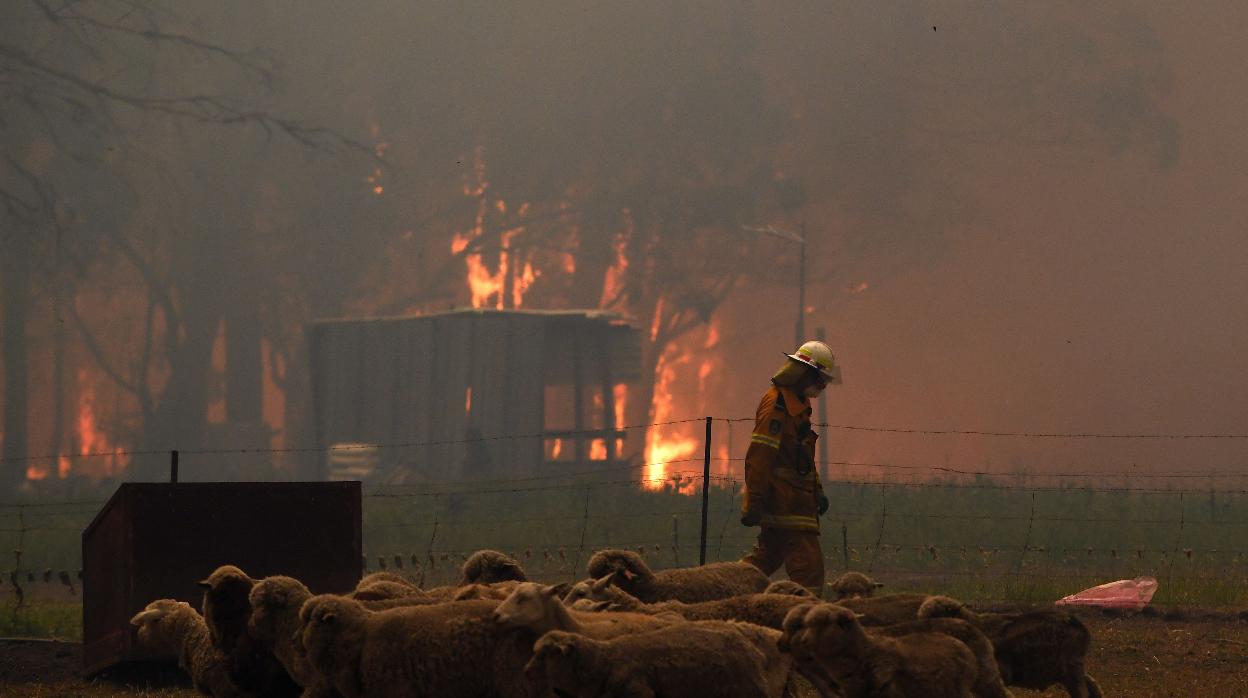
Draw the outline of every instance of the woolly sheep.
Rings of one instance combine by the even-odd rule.
[[[828,585],[837,600],[848,598],[872,597],[876,589],[885,586],[881,583],[877,582],[862,573],[850,571],[840,575]]]
[[[505,581],[496,583],[485,584],[475,583],[460,587],[452,597],[452,601],[458,601],[474,599],[490,599],[501,600],[510,595],[521,582],[513,581]]]
[[[289,674],[294,682],[304,689],[302,698],[337,698],[340,694],[329,685],[328,681],[308,663],[307,658],[296,653],[294,645],[295,635],[300,628],[299,611],[303,603],[312,596],[310,590],[298,580],[285,576],[271,576],[256,582],[249,593],[249,602],[252,608],[248,623],[248,631],[263,648],[273,653]]]
[[[628,611],[647,614],[674,613],[689,621],[714,620],[738,620],[779,630],[786,615],[792,607],[810,604],[810,599],[797,596],[760,593],[743,595],[695,603],[668,601],[651,604],[645,604],[625,591],[611,584],[612,577],[605,577],[590,586],[591,599],[608,603],[607,609],[615,611]]]
[[[395,608],[374,613],[353,599],[329,594],[310,597],[300,609],[301,628],[295,643],[296,650],[346,698],[395,698],[481,696],[531,698],[539,692],[519,675],[531,655],[535,636],[528,631],[499,628],[492,619],[497,601],[477,600]]]
[[[528,580],[523,568],[517,560],[501,552],[494,550],[485,549],[474,552],[464,563],[461,568],[462,577],[460,583],[460,587],[472,584],[489,584],[508,581],[524,582]]]
[[[1005,687],[995,656],[993,645],[987,636],[971,623],[957,618],[926,618],[873,629],[868,632],[883,636],[894,637],[926,632],[935,632],[947,635],[963,643],[975,656],[977,672],[976,679],[971,691],[980,698],[1010,698],[1011,694]]]
[[[815,595],[807,588],[795,582],[787,580],[779,580],[771,583],[764,589],[762,593],[805,597],[809,599],[816,599]]]
[[[631,613],[603,612],[586,613],[569,609],[558,599],[558,589],[530,582],[518,584],[514,592],[496,607],[493,614],[494,620],[504,627],[527,629],[539,637],[553,630],[573,632],[601,639],[608,639],[624,634],[647,631],[684,620],[675,616],[660,616]]]
[[[781,635],[776,644],[779,650],[793,657],[795,669],[811,682],[822,698],[842,698],[834,679],[818,660],[813,647],[803,641],[804,622],[805,614],[819,602],[810,602],[790,609],[782,622]]]
[[[229,663],[230,677],[239,688],[262,695],[278,698],[299,696],[299,689],[273,654],[262,649],[246,630],[251,608],[248,598],[255,581],[235,565],[222,565],[198,583],[204,590],[202,611],[212,645],[224,653]]]
[[[357,584],[355,588],[357,590],[378,582],[390,582],[405,585],[419,591],[419,587],[409,579],[397,573],[383,570],[370,573],[364,576]]]
[[[914,593],[902,593],[873,597],[837,599],[836,604],[854,611],[859,614],[861,624],[868,627],[891,625],[916,619],[919,608],[930,597],[924,594]]]
[[[1086,656],[1091,644],[1091,635],[1085,624],[1072,614],[1062,611],[1046,610],[1017,613],[974,613],[958,600],[943,596],[934,596],[917,611],[920,618],[954,617],[968,621],[979,628],[992,642],[1000,673],[1006,685],[1042,691],[1055,683],[1062,685],[1072,698],[1100,698],[1102,692],[1098,684],[1085,670]]]
[[[744,623],[715,621],[676,624],[643,633],[628,634],[604,641],[558,630],[544,634],[534,647],[534,655],[525,670],[530,679],[544,679],[558,695],[584,698],[603,696],[651,697],[656,696],[700,696],[726,698],[778,697],[783,695],[789,679],[791,661],[777,651],[778,632]]]
[[[596,579],[614,575],[616,584],[642,601],[649,603],[670,600],[689,602],[707,601],[736,595],[762,592],[769,583],[768,578],[754,566],[743,562],[719,562],[698,567],[670,569],[653,572],[635,551],[609,549],[596,552],[587,563],[588,575]]]
[[[233,698],[245,696],[230,679],[225,655],[211,645],[205,619],[187,603],[170,599],[160,599],[150,603],[130,620],[131,625],[136,626],[139,645],[147,651],[164,658],[176,658],[179,667],[189,674],[196,691],[218,698]]]
[[[789,646],[805,644],[804,651],[814,655],[833,680],[845,698],[971,698],[978,671],[974,654],[961,642],[943,633],[925,632],[893,637],[867,633],[852,610],[833,604],[820,604],[810,608],[803,619],[804,630],[788,640]]]
[[[380,580],[360,585],[348,596],[361,601],[379,601],[393,599],[399,599],[411,597],[426,597],[425,593],[414,585],[386,580]]]

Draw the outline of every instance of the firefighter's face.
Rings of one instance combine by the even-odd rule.
[[[808,398],[818,398],[826,388],[828,384],[827,380],[817,371],[812,370],[808,375],[803,392],[804,396]]]

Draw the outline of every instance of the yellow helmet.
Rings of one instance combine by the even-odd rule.
[[[840,367],[835,362],[835,358],[829,347],[821,341],[812,340],[804,343],[792,354],[787,355],[789,359],[802,363],[817,369],[829,384],[842,384]]]

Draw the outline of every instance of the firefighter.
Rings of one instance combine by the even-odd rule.
[[[825,571],[819,539],[819,516],[827,512],[829,501],[823,491],[814,461],[817,434],[812,430],[810,400],[819,396],[828,384],[841,384],[840,369],[827,345],[819,341],[807,341],[798,348],[772,378],[772,386],[761,400],[745,461],[746,488],[741,521],[744,526],[762,526],[756,546],[743,560],[770,575],[783,565],[790,579],[804,586],[818,597],[822,595]]]

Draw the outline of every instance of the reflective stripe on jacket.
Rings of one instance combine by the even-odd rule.
[[[773,386],[762,398],[756,414],[756,421],[745,460],[746,488],[742,511],[762,510],[761,525],[765,527],[814,531],[819,531],[818,503],[823,494],[814,460],[816,433],[811,429],[809,401],[787,387]]]

